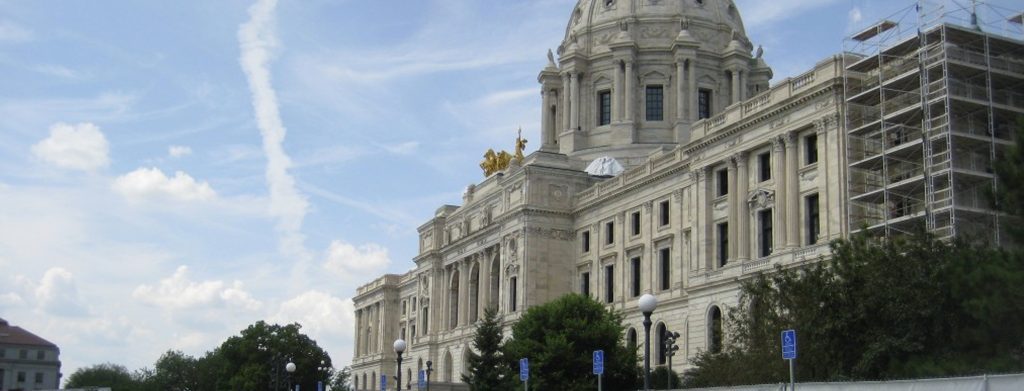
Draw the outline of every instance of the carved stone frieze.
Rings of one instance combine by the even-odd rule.
[[[531,235],[549,239],[569,241],[574,239],[574,235],[569,230],[553,229],[549,229],[541,227],[527,227],[527,233]]]
[[[772,190],[761,188],[757,188],[748,195],[747,200],[749,207],[751,211],[770,208],[774,206],[775,198],[775,194]]]

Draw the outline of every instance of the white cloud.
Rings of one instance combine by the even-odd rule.
[[[33,37],[33,32],[10,21],[0,21],[0,42],[8,42],[17,43],[30,41]]]
[[[25,301],[19,294],[12,292],[7,292],[9,293],[0,294],[0,309],[8,308],[13,307],[19,307],[25,305]]]
[[[296,189],[295,180],[288,171],[292,163],[283,146],[286,131],[280,116],[276,94],[271,83],[268,64],[277,40],[274,24],[274,14],[277,0],[259,0],[249,8],[250,20],[240,26],[238,32],[241,55],[240,62],[247,79],[252,96],[252,102],[258,126],[263,138],[263,148],[267,158],[265,175],[270,188],[270,213],[278,219],[277,230],[282,233],[281,247],[285,254],[308,258],[304,243],[305,238],[301,231],[302,222],[309,208],[308,200]]]
[[[50,136],[31,147],[33,154],[42,160],[61,168],[88,171],[92,171],[109,165],[109,145],[105,137],[98,127],[91,123],[81,123],[74,125],[62,123],[56,123],[50,127]]]
[[[216,198],[216,193],[207,182],[198,182],[192,177],[181,171],[177,171],[173,177],[169,177],[157,168],[140,168],[115,179],[113,189],[124,196],[133,199],[140,199],[153,197],[158,198],[166,198],[179,201],[208,201]]]
[[[848,17],[848,21],[850,25],[854,25],[860,23],[863,18],[862,10],[858,7],[853,7],[849,12]]]
[[[351,299],[342,299],[317,290],[310,290],[282,303],[277,314],[270,316],[269,321],[277,323],[288,323],[297,322],[303,326],[303,332],[312,338],[330,354],[334,365],[340,367],[350,360],[351,356],[355,320],[354,305]]]
[[[69,79],[78,79],[84,77],[81,73],[66,67],[58,65],[40,65],[32,67],[32,70],[43,74]]]
[[[192,154],[192,150],[190,147],[186,146],[173,145],[168,147],[168,156],[175,158],[186,156]]]
[[[324,264],[325,268],[343,277],[360,277],[374,274],[386,269],[391,262],[387,248],[373,243],[364,244],[357,247],[339,240],[333,240],[328,248]]]
[[[241,281],[235,281],[231,286],[220,280],[215,280],[196,282],[189,279],[187,266],[180,266],[172,276],[161,280],[157,286],[143,285],[138,286],[133,292],[133,297],[143,302],[161,307],[167,310],[184,310],[202,308],[232,308],[253,311],[261,309],[263,304],[244,290]]]
[[[81,316],[88,312],[78,291],[76,282],[71,272],[62,268],[56,267],[47,270],[34,292],[39,307],[51,314],[65,316]]]

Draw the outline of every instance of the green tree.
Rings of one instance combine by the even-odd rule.
[[[680,376],[675,371],[670,369],[665,366],[659,366],[651,370],[651,389],[657,390],[660,389],[674,389],[679,388],[682,384],[680,380]],[[668,383],[668,378],[670,375],[672,379],[671,383],[673,388],[669,388]],[[641,385],[642,387],[642,380]]]
[[[201,387],[203,378],[199,374],[199,360],[187,355],[180,351],[168,350],[156,362],[152,370],[145,371],[144,382],[146,390],[179,391],[193,391],[206,389],[211,387]]]
[[[212,378],[214,382],[214,389],[270,389],[276,377],[281,381],[280,389],[286,388],[289,382],[294,385],[300,385],[301,389],[315,390],[317,382],[328,380],[332,375],[332,371],[317,369],[324,367],[328,368],[332,366],[330,357],[315,341],[300,332],[301,326],[296,323],[283,326],[270,324],[260,321],[244,329],[239,336],[232,336],[199,361],[201,377]],[[297,366],[295,372],[288,376],[284,367],[289,360]]]
[[[467,362],[468,373],[461,376],[462,380],[469,385],[471,390],[487,391],[496,390],[510,390],[515,389],[517,381],[509,367],[508,362],[502,354],[503,333],[501,324],[499,323],[496,310],[492,308],[486,308],[483,319],[476,326],[476,331],[473,342],[473,346],[479,353],[471,351]]]
[[[332,391],[352,391],[353,389],[351,369],[350,367],[345,367],[340,370],[336,372],[330,383],[330,387]]]
[[[1024,117],[1020,117],[1015,131],[1016,142],[1013,146],[1006,148],[1005,152],[1002,157],[994,162],[994,166],[998,181],[995,197],[996,208],[1015,217],[1015,222],[1019,223],[1024,215]],[[1024,243],[1024,228],[1019,224],[1007,224],[1011,233],[1018,243]]]
[[[142,389],[141,382],[139,378],[128,371],[125,366],[111,363],[103,363],[83,368],[79,368],[68,377],[65,388],[104,387],[108,387],[115,390],[133,391]]]
[[[570,294],[544,304],[530,308],[512,328],[512,339],[505,344],[505,355],[509,360],[509,367],[518,369],[518,358],[529,358],[531,367],[530,388],[538,390],[592,390],[596,388],[596,377],[592,375],[592,351],[605,350],[605,373],[603,377],[604,387],[611,390],[635,389],[637,379],[637,353],[624,345],[624,328],[621,314],[612,311],[591,298],[576,294]]]

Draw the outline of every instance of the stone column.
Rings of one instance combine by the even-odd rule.
[[[692,123],[698,120],[699,112],[698,104],[699,99],[698,94],[696,71],[697,65],[695,59],[688,59],[688,93],[687,93],[689,104],[689,118]]]
[[[784,201],[786,204],[786,213],[787,247],[794,248],[800,246],[799,227],[799,205],[798,200],[800,196],[798,185],[799,180],[798,169],[798,150],[797,145],[798,139],[795,132],[789,132],[785,135],[786,147],[786,197]]]
[[[684,79],[686,81],[685,63],[686,59],[682,59],[676,62],[676,94],[677,98],[676,103],[676,116],[677,122],[683,122],[686,118],[685,114],[686,110],[686,92]]]
[[[613,85],[612,100],[612,123],[622,122],[622,105],[624,100],[623,75],[624,71],[616,60],[615,64]]]
[[[739,231],[738,216],[738,203],[739,198],[737,188],[737,161],[733,158],[727,159],[728,194],[727,198],[728,206],[728,223],[729,247],[727,260],[731,261],[737,259],[738,237],[737,232]]]
[[[707,200],[706,187],[706,168],[700,168],[693,171],[696,177],[695,185],[693,209],[696,213],[692,231],[694,247],[692,257],[697,260],[693,264],[696,270],[703,269],[701,261],[706,262],[706,244],[707,236],[706,234],[708,225],[706,221],[707,211],[706,198]]]
[[[575,131],[579,129],[579,109],[580,105],[579,84],[579,74],[575,72],[570,74],[570,117],[569,126],[570,130]]]
[[[541,149],[547,150],[553,148],[554,140],[556,132],[555,130],[556,126],[551,107],[553,103],[552,98],[556,98],[548,90],[547,86],[542,86],[541,95],[542,95],[541,132],[542,142]]]
[[[787,219],[786,208],[786,179],[787,175],[785,153],[785,143],[782,136],[772,138],[772,144],[773,158],[772,167],[775,189],[775,214],[774,221],[780,224],[774,224],[773,231],[776,233],[773,242],[777,248],[784,248],[788,242],[787,237],[787,230],[784,225]]]
[[[564,73],[562,76],[563,87],[562,100],[562,128],[564,132],[570,129],[570,112],[571,104],[570,100],[571,82],[570,77],[568,73]]]
[[[731,72],[732,88],[732,93],[730,105],[740,102],[741,98],[740,93],[740,72],[737,68],[733,68],[729,71]]]
[[[737,259],[741,261],[750,259],[750,220],[749,209],[747,201],[749,181],[748,168],[748,152],[740,152],[735,157],[737,168],[737,185],[736,190],[738,201],[737,206],[738,242],[738,248]]]
[[[633,121],[634,112],[633,107],[635,103],[634,93],[634,79],[635,79],[633,62],[630,60],[625,62],[625,87],[624,85],[625,92],[624,96],[625,96],[624,108],[625,112],[624,118],[626,122],[632,123]]]
[[[468,324],[469,316],[469,275],[470,263],[465,259],[460,262],[460,278],[458,294],[459,296],[459,313],[457,325],[463,325]]]
[[[362,328],[361,324],[362,320],[362,310],[355,310],[355,322],[354,349],[356,357],[362,354],[361,346],[362,348],[362,341],[361,337],[362,333]]]

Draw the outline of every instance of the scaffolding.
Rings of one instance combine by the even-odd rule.
[[[1013,142],[1016,118],[1024,116],[1024,27],[1016,22],[1021,10],[1010,10],[979,2],[930,0],[919,2],[844,40],[844,76],[847,159],[849,164],[848,211],[852,232],[865,230],[881,235],[907,234],[922,226],[943,239],[962,237],[999,244],[1005,241],[1005,224],[1000,224],[1001,215],[994,210],[989,197],[998,185],[992,165]]]

